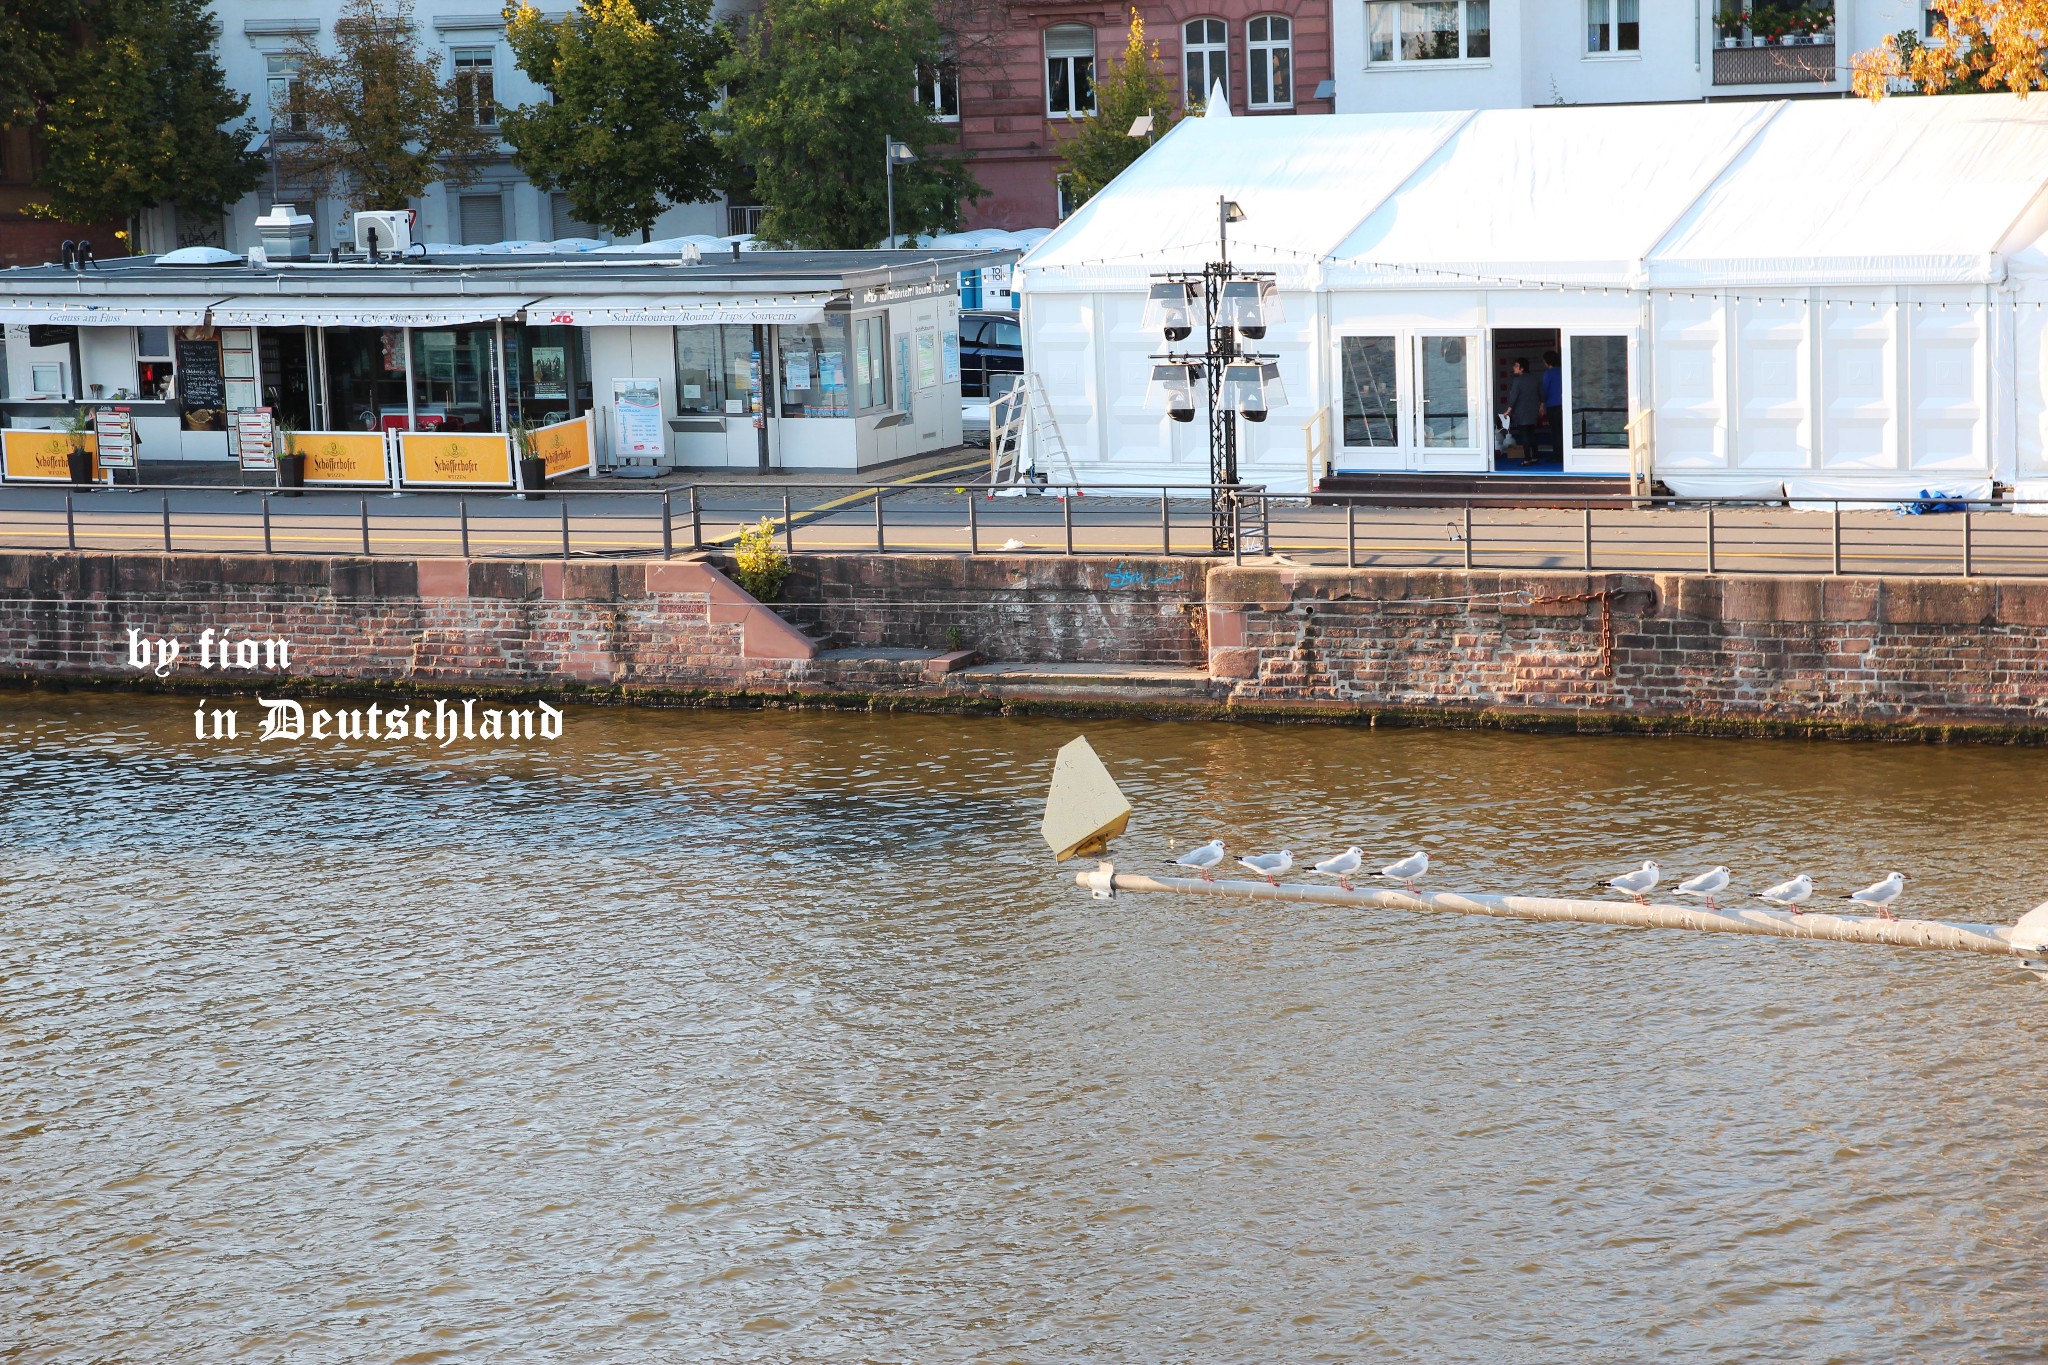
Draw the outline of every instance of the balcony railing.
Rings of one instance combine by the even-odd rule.
[[[1835,45],[1832,40],[1818,44],[1719,47],[1714,50],[1713,81],[1714,86],[1834,83],[1836,79]]]

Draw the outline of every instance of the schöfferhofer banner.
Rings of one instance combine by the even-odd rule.
[[[408,431],[399,435],[401,483],[405,486],[461,486],[512,487],[514,481],[509,437],[499,434],[449,434]]]
[[[0,475],[9,481],[70,481],[69,456],[76,438],[68,432],[21,430],[0,431]],[[97,480],[103,473],[97,459],[97,442],[94,435],[86,433],[83,437],[86,448],[95,453],[93,476]]]
[[[586,416],[532,429],[528,432],[533,453],[544,462],[545,477],[552,478],[570,474],[590,472],[594,469],[594,453],[590,416]]]
[[[389,482],[386,438],[382,432],[312,432],[294,432],[288,439],[288,452],[305,456],[304,481],[305,485],[383,485]]]

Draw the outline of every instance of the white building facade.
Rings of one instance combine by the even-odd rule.
[[[1904,29],[1925,31],[1926,9],[1918,0],[1839,0],[1835,4],[1771,7],[1732,0],[1338,0],[1331,17],[1337,113],[1523,107],[1559,104],[1647,103],[1848,93],[1849,57]]]
[[[315,219],[315,248],[321,251],[348,240],[348,213],[353,210],[410,207],[419,214],[414,240],[460,244],[609,236],[575,219],[564,195],[538,189],[502,154],[492,160],[475,183],[459,188],[437,183],[412,205],[366,205],[325,198],[310,204],[304,192],[271,176],[257,191],[229,208],[221,220],[179,221],[167,205],[147,216],[138,252],[153,253],[188,245],[218,245],[240,252],[258,243],[251,223],[277,201],[292,203]],[[270,157],[277,139],[288,139],[290,130],[279,121],[295,70],[290,53],[300,36],[331,44],[333,8],[319,5],[287,6],[276,0],[214,0],[210,8],[221,24],[219,58],[229,85],[250,99],[249,115],[263,132],[262,153]],[[414,11],[420,45],[442,62],[444,75],[458,79],[469,91],[480,121],[495,127],[495,109],[539,101],[545,94],[515,64],[499,6],[419,6]],[[671,207],[654,225],[656,238],[723,234],[752,228],[731,226],[727,203],[719,202]]]

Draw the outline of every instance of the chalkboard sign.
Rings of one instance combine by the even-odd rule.
[[[181,405],[184,411],[219,410],[225,406],[225,390],[219,346],[215,340],[194,340],[180,338],[176,344],[176,369]]]

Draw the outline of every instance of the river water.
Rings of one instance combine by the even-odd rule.
[[[1648,855],[1677,870],[1727,862],[1749,888],[1801,869],[1838,892],[1900,865],[1917,876],[1907,913],[2005,923],[2048,894],[2048,754],[2017,750],[1141,723],[573,709],[553,744],[297,747],[192,739],[190,703],[132,696],[0,694],[0,1191],[0,1360],[1435,1361],[2040,1360],[2048,1327],[2048,988],[1999,960],[1840,946],[1145,896],[1091,903],[1052,864],[1035,831],[1053,749],[1085,729],[1139,808],[1117,857],[1135,866],[1220,832],[1242,847],[1434,852],[1438,887],[1574,893]]]

